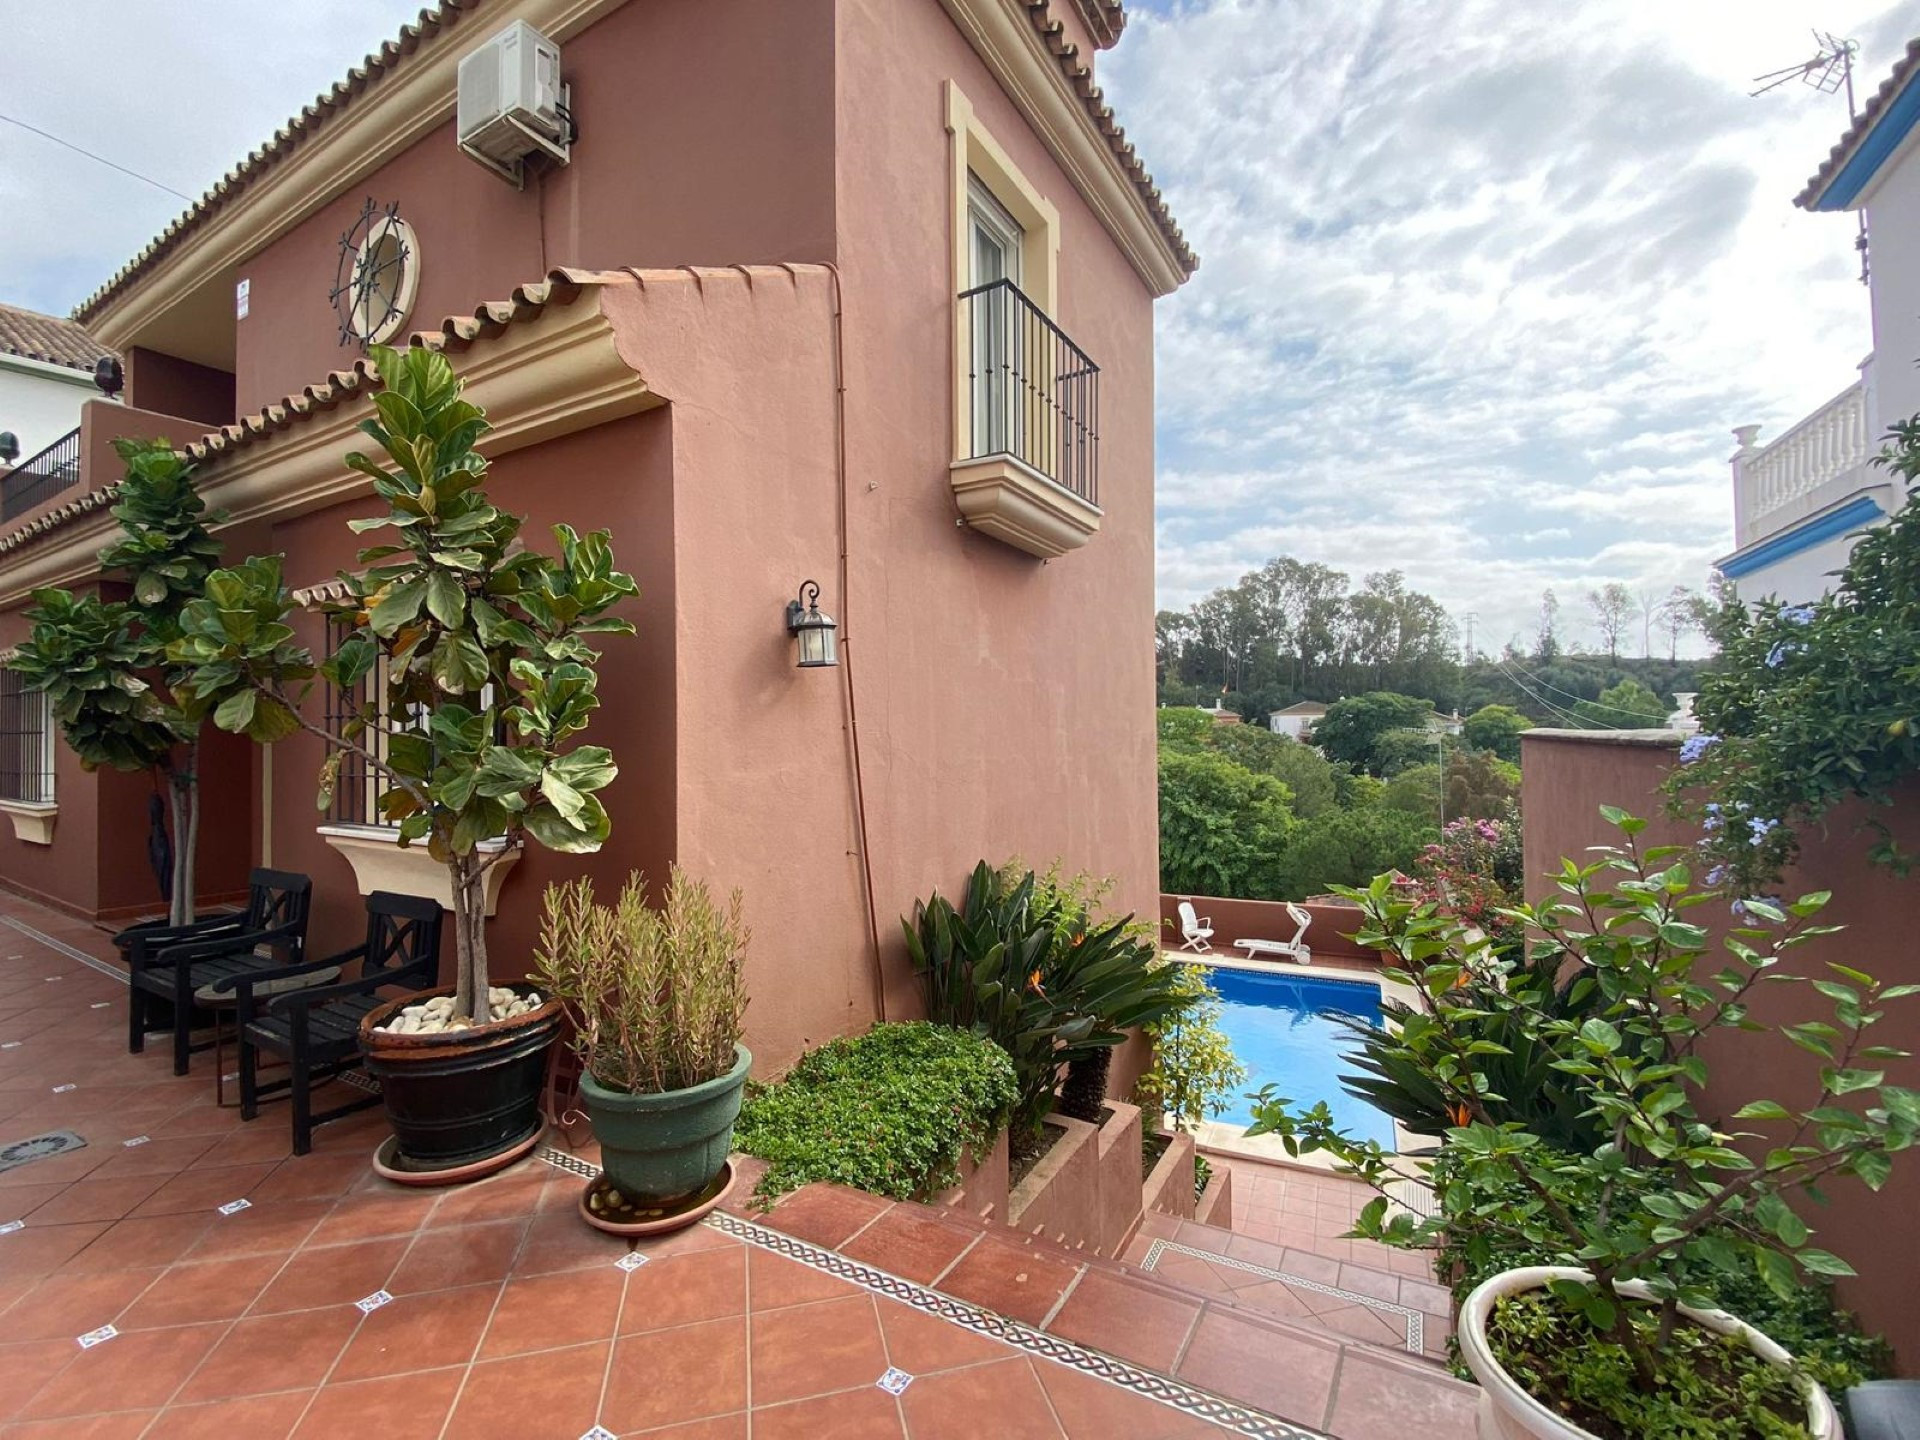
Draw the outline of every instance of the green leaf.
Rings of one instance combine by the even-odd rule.
[[[1842,1259],[1822,1250],[1809,1248],[1797,1251],[1795,1258],[1803,1268],[1816,1274],[1838,1277],[1848,1277],[1856,1274],[1854,1268]]]
[[[425,582],[415,579],[394,584],[385,588],[369,612],[369,624],[374,633],[382,639],[390,639],[403,626],[417,617],[425,596]]]
[[[433,570],[427,580],[426,604],[429,611],[440,623],[450,629],[455,629],[464,622],[466,610],[466,593],[464,587],[447,571]]]
[[[214,722],[220,729],[233,733],[245,732],[252,723],[258,698],[251,688],[235,692],[219,704],[214,713]]]

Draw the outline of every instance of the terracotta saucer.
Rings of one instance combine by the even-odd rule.
[[[578,1203],[580,1214],[592,1226],[612,1234],[629,1237],[643,1237],[667,1233],[697,1223],[724,1201],[732,1189],[735,1179],[733,1164],[728,1160],[716,1178],[686,1209],[655,1219],[625,1223],[612,1221],[593,1214],[588,1206],[588,1198],[594,1189],[605,1182],[604,1172],[582,1190]]]
[[[397,1138],[389,1134],[374,1151],[372,1167],[381,1177],[400,1184],[418,1187],[450,1185],[483,1178],[505,1169],[533,1151],[545,1134],[546,1126],[544,1120],[525,1137],[499,1153],[458,1166],[434,1169],[417,1168],[400,1161],[397,1149]]]

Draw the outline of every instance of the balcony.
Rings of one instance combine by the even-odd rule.
[[[1875,451],[1867,379],[1852,385],[1769,444],[1755,446],[1758,426],[1744,426],[1734,432],[1742,444],[1732,461],[1735,482],[1736,544],[1743,549],[1854,493],[1884,483],[1886,476],[1870,464]]]
[[[962,516],[968,525],[1030,554],[1051,559],[1083,545],[1097,532],[1102,515],[1098,502],[1098,434],[1099,366],[1011,281],[1001,280],[962,293],[958,298],[957,335],[959,422],[952,482]]]
[[[77,428],[6,473],[0,480],[0,522],[9,521],[38,507],[60,493],[79,485],[82,473],[81,429]]]

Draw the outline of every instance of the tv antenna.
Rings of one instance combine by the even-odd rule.
[[[1853,61],[1859,49],[1857,42],[1815,29],[1811,32],[1818,48],[1813,56],[1795,65],[1754,77],[1756,88],[1749,92],[1750,97],[1757,97],[1779,88],[1796,79],[1824,94],[1845,93],[1851,124],[1858,116],[1853,81]],[[1861,284],[1869,283],[1868,241],[1865,215],[1863,210],[1858,217],[1858,232],[1855,245],[1861,260]]]

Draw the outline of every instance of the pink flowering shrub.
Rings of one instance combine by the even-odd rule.
[[[1519,905],[1522,899],[1523,867],[1520,824],[1516,813],[1499,819],[1462,818],[1445,825],[1439,842],[1427,845],[1415,860],[1412,885],[1422,899],[1441,903],[1468,925],[1484,932],[1497,946],[1516,942],[1522,937],[1518,924],[1496,912]]]

